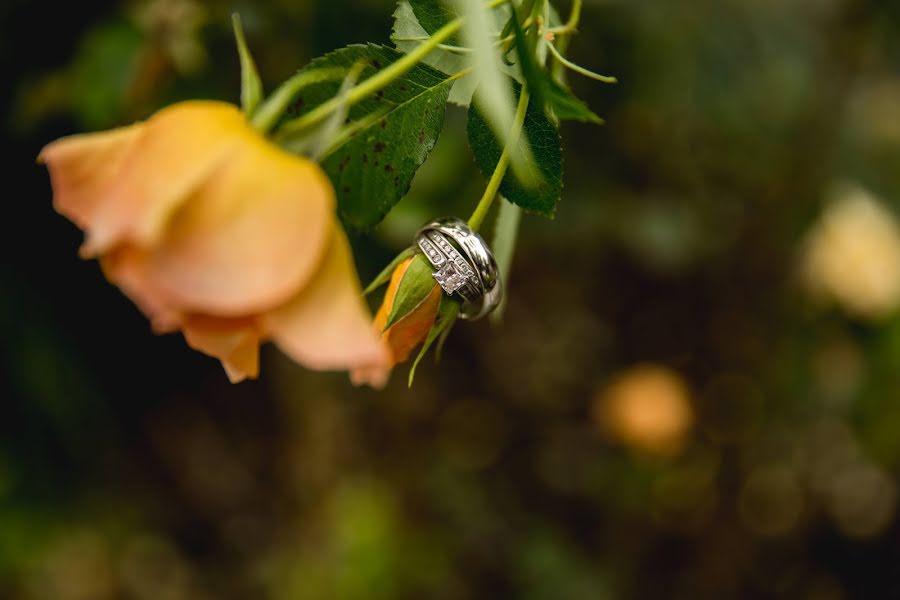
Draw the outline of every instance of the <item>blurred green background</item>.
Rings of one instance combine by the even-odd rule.
[[[345,375],[309,373],[267,348],[260,381],[230,386],[217,362],[189,350],[179,336],[155,337],[141,314],[90,263],[78,260],[79,230],[52,211],[48,176],[34,161],[42,145],[61,135],[131,122],[172,101],[192,97],[238,99],[239,71],[228,19],[239,10],[268,89],[313,57],[351,42],[388,42],[393,4],[386,0],[197,2],[190,0],[49,3],[7,0],[0,5],[0,57],[5,223],[0,281],[2,403],[0,407],[0,598],[65,600],[519,598],[533,600],[657,598],[780,598],[829,600],[900,597],[900,523],[897,512],[900,440],[900,3],[875,0],[588,0],[571,55],[577,62],[620,78],[618,87],[573,78],[571,84],[609,124],[601,128],[564,124],[565,190],[556,221],[525,217],[503,324],[457,326],[441,365],[423,362],[411,391],[402,366],[385,392],[351,388]],[[485,185],[465,145],[465,112],[449,110],[444,134],[406,199],[375,233],[354,240],[362,278],[374,276],[427,217],[469,213]]]

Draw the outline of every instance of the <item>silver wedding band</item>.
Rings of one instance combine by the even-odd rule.
[[[415,242],[434,268],[433,277],[448,295],[458,294],[462,299],[460,316],[467,320],[476,320],[486,315],[496,308],[502,298],[502,287],[497,266],[489,247],[479,234],[471,230],[465,222],[453,217],[444,217],[428,223],[417,232]]]

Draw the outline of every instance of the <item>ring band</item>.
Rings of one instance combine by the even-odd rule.
[[[416,234],[416,243],[425,256],[436,270],[432,275],[448,295],[458,293],[463,299],[460,316],[468,320],[477,320],[496,308],[502,296],[502,287],[497,266],[489,247],[480,235],[469,228],[465,222],[453,217],[445,217],[426,224]],[[459,251],[450,242],[458,244]]]

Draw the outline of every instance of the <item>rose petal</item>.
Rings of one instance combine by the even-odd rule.
[[[312,277],[321,261],[333,226],[333,191],[327,177],[316,163],[288,154],[260,137],[248,140],[221,165],[172,218],[162,239],[147,257],[147,275],[176,304],[193,311],[224,316],[232,316],[264,311],[283,303]]]
[[[257,378],[259,371],[259,356],[260,330],[255,320],[251,318],[235,319],[225,319],[194,315],[187,318],[183,326],[183,333],[188,345],[197,350],[221,360],[224,368],[231,382],[236,383],[246,378]]]
[[[122,290],[150,320],[153,328],[158,333],[165,333],[177,330],[181,325],[184,309],[173,304],[170,298],[147,275],[147,253],[130,245],[125,244],[117,247],[100,258],[101,267],[107,279]]]
[[[89,256],[100,254],[125,238],[143,247],[150,247],[159,239],[170,216],[244,140],[250,130],[245,118],[235,106],[222,102],[190,101],[173,105],[155,114],[144,124],[142,135],[124,159],[113,184],[88,226],[88,235],[82,254]]]
[[[127,157],[144,130],[143,123],[99,133],[69,136],[50,143],[41,152],[37,160],[45,162],[51,175],[54,208],[84,230],[90,228],[98,212],[102,211],[109,198],[108,190],[120,172]]]
[[[292,299],[280,308],[263,315],[262,322],[276,344],[296,362],[314,370],[331,370],[367,368],[373,381],[384,380],[388,369],[388,356],[385,348],[372,330],[368,311],[363,301],[348,242],[344,233],[338,225],[334,230],[327,254],[313,279]]]

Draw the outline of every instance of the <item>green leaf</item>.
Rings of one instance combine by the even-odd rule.
[[[417,308],[428,296],[434,288],[438,285],[432,276],[433,267],[421,253],[411,262],[403,276],[384,327],[384,331]]]
[[[410,52],[431,35],[421,24],[409,0],[400,0],[392,16],[394,20],[391,37],[397,49],[405,53]],[[425,63],[449,75],[460,72],[472,64],[473,54],[459,54],[444,48],[437,47],[424,58]],[[449,96],[449,102],[461,106],[468,107],[479,80],[473,72],[456,80]],[[500,31],[508,18],[506,8],[502,6],[494,10],[494,31]],[[504,66],[503,71],[511,75],[518,73],[518,68],[511,68]]]
[[[342,101],[339,105],[324,122],[318,125],[314,135],[310,135],[307,139],[309,145],[306,154],[316,162],[321,162],[323,158],[329,154],[340,145],[339,140],[343,140],[340,134],[342,126],[347,120],[349,108],[346,98],[347,92],[355,86],[362,71],[365,67],[365,62],[359,61],[349,70],[342,83],[337,96]]]
[[[472,60],[473,73],[478,82],[476,103],[480,112],[485,118],[502,145],[507,147],[516,113],[516,103],[503,73],[504,66],[497,51],[493,17],[484,5],[483,0],[457,0],[466,17],[461,32],[467,46],[473,49]],[[529,176],[525,169],[529,149],[527,143],[516,143],[508,145],[509,167],[524,180],[528,180]]]
[[[545,103],[559,120],[572,120],[597,124],[604,124],[604,120],[593,112],[586,104],[552,78],[547,72],[542,70],[541,76],[545,84],[542,90],[542,95]]]
[[[529,211],[552,218],[562,190],[562,156],[559,133],[540,105],[531,102],[526,112],[523,133],[529,143],[531,152],[526,158],[526,167],[533,176],[533,185],[523,185],[511,170],[506,174],[500,186],[500,193],[511,202]],[[488,178],[493,173],[503,150],[478,108],[476,100],[470,108],[468,114],[468,139],[478,165],[483,174]],[[520,96],[521,86],[511,81],[516,97]]]
[[[409,247],[404,250],[393,259],[366,288],[363,292],[364,296],[371,293],[389,281],[393,273],[397,266],[416,252],[416,247]]]
[[[443,344],[452,326],[455,322],[458,316],[460,307],[458,302],[449,296],[443,295],[439,307],[435,325],[430,329],[426,338],[417,356],[410,369],[408,377],[408,386],[412,387],[416,370],[418,365],[436,339],[440,336],[439,349]]]
[[[323,165],[335,188],[338,199],[338,213],[346,225],[357,230],[366,229],[378,224],[407,192],[415,173],[430,153],[441,131],[448,95],[453,82],[444,73],[420,63],[377,93],[350,107],[345,136],[340,136],[329,149]],[[387,47],[370,44],[348,46],[311,61],[302,71],[329,70],[339,67],[348,70],[362,60],[365,65],[358,79],[362,81],[401,57],[400,51]],[[293,100],[293,106],[286,118],[294,118],[306,113],[339,93],[341,82],[332,78],[306,85]]]
[[[521,209],[501,197],[499,210],[495,224],[494,235],[491,246],[497,264],[501,282],[508,288],[509,277],[521,218]],[[497,323],[501,321],[508,294],[504,294],[500,303],[490,316],[492,322]]]
[[[572,120],[602,124],[603,120],[597,115],[591,111],[587,105],[554,79],[551,74],[534,60],[537,31],[532,28],[530,35],[526,35],[517,19],[512,19],[512,26],[516,36],[516,49],[522,74],[536,103],[550,111],[560,120]]]
[[[246,42],[241,21],[239,14],[233,13],[232,18],[233,28],[238,50],[241,68],[241,105],[245,114],[252,115],[263,96],[263,88],[253,59]]]
[[[408,0],[400,0],[393,14],[394,21],[391,35],[391,39],[399,51],[407,53],[414,49],[431,35],[420,23]],[[466,57],[441,48],[436,48],[425,57],[424,62],[446,74],[450,75],[459,71],[466,67],[467,63]],[[470,99],[472,90],[470,89],[466,102]],[[458,81],[454,88],[460,87]],[[452,102],[454,92],[450,94]],[[473,79],[467,77],[462,80]]]
[[[433,34],[445,25],[459,17],[458,13],[450,3],[443,0],[408,0],[416,17],[423,28],[429,35]],[[453,45],[457,44],[456,36],[449,38],[447,43]]]

